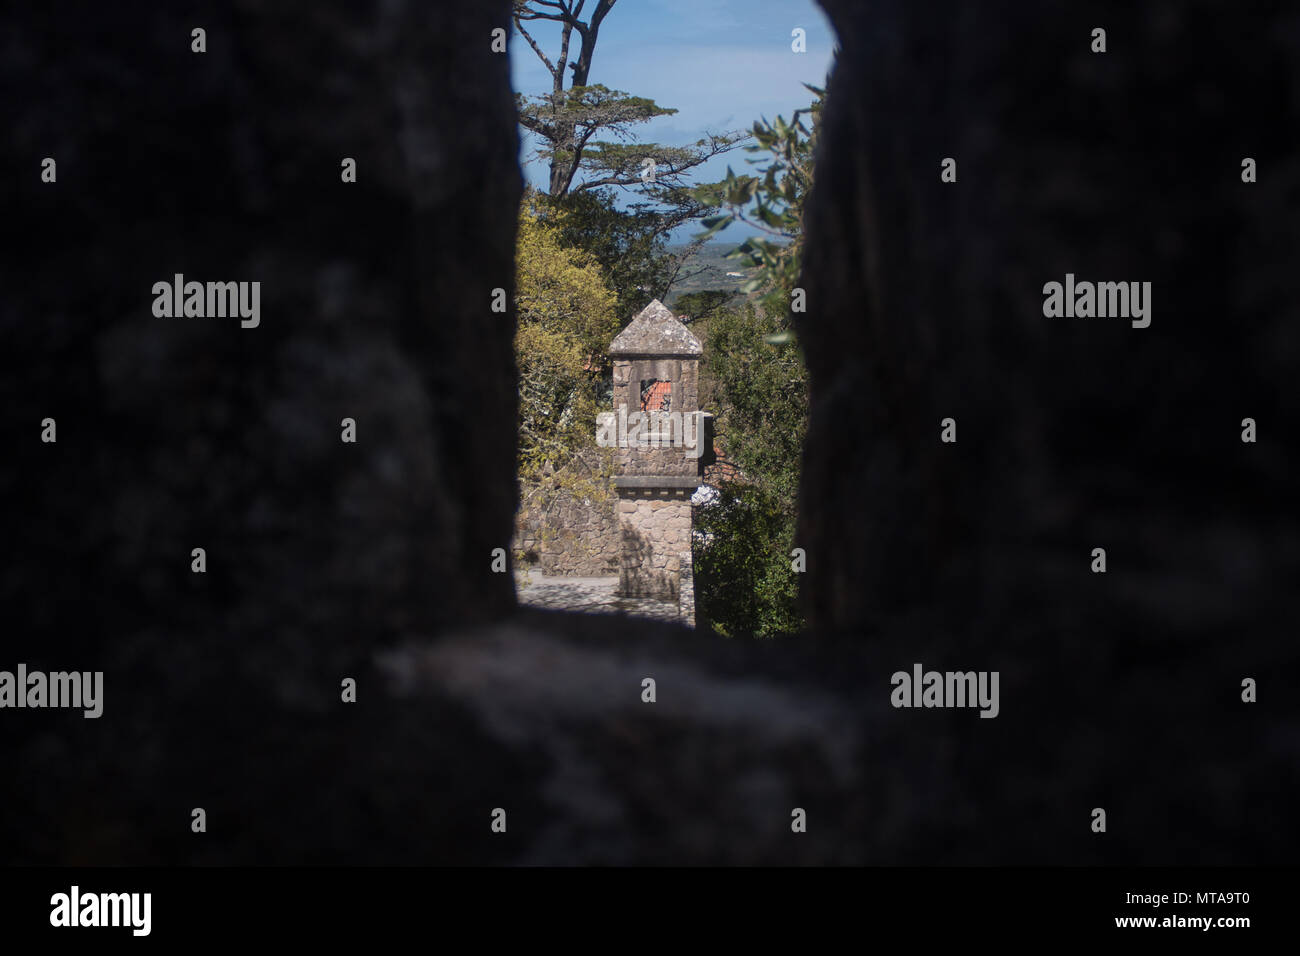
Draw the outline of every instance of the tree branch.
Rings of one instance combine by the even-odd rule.
[[[516,28],[524,37],[537,55],[547,68],[550,73],[554,76],[555,72],[554,66],[535,41],[523,27],[520,18],[517,14],[514,19]]]
[[[616,0],[599,0],[590,20],[590,25],[593,30],[597,30],[605,17],[615,4]]]

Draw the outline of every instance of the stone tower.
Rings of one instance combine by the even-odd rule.
[[[698,409],[698,362],[703,349],[694,335],[655,299],[614,339],[609,350],[613,363],[613,412],[602,414],[603,444],[616,446],[617,515],[621,540],[619,594],[625,597],[647,597],[678,602],[683,620],[694,626],[694,602],[692,568],[692,497],[700,483],[704,466],[712,461],[712,418]]]

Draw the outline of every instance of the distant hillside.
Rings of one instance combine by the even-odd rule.
[[[670,290],[665,302],[666,307],[675,310],[675,303],[683,294],[708,290],[724,290],[739,291],[740,285],[753,275],[755,270],[742,268],[736,260],[725,259],[725,255],[736,247],[738,243],[707,243],[683,265],[682,274],[691,273],[699,270],[700,274],[691,278],[681,279]],[[687,247],[683,244],[668,246],[673,253],[680,253]],[[742,274],[728,277],[729,272]],[[735,301],[744,301],[742,296]]]

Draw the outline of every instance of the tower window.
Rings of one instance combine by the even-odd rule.
[[[642,380],[640,384],[641,406],[641,411],[670,411],[672,382],[655,379]]]

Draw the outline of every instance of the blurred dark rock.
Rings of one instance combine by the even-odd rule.
[[[5,209],[15,242],[6,254],[4,422],[9,455],[0,480],[16,516],[0,596],[42,657],[103,660],[104,649],[139,640],[175,655],[176,678],[206,682],[205,667],[231,665],[276,694],[333,701],[335,676],[387,641],[504,614],[515,605],[510,575],[490,572],[492,548],[509,549],[515,494],[513,315],[490,312],[494,287],[512,292],[515,211],[522,187],[506,55],[490,52],[490,29],[506,22],[505,4],[470,4],[442,22],[416,3],[50,4],[15,18],[22,53],[4,58],[5,86],[23,93],[5,153],[15,194]],[[177,273],[197,281],[261,281],[261,325],[244,330],[236,318],[154,318],[152,285]],[[45,415],[58,421],[58,445],[33,443]],[[49,154],[58,160],[57,184],[39,182],[40,160]],[[189,573],[193,547],[207,549],[207,576]],[[190,30],[205,27],[208,53],[191,53]],[[357,161],[357,183],[341,182],[343,157]],[[343,418],[357,421],[357,443],[341,442]]]

